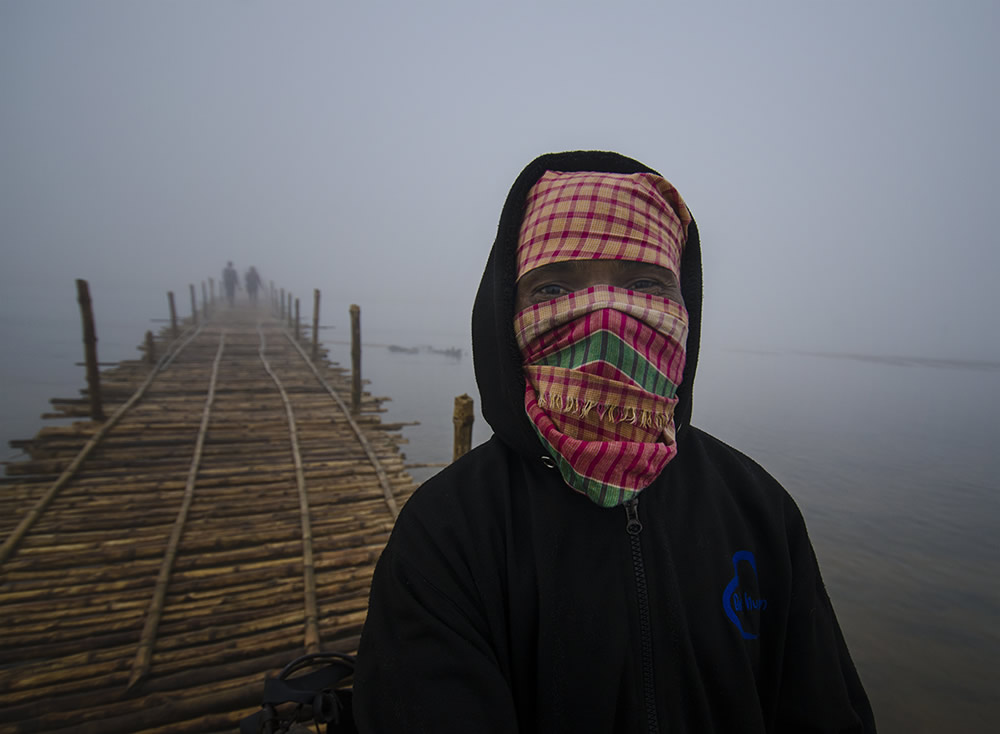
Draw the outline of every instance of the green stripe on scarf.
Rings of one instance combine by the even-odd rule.
[[[670,380],[616,334],[602,329],[582,340],[537,361],[535,365],[551,366],[575,369],[594,362],[603,361],[615,367],[637,383],[644,390],[663,397],[674,398],[677,388]]]
[[[638,494],[621,487],[587,477],[575,471],[571,465],[545,438],[537,427],[532,425],[550,456],[554,459],[563,478],[571,487],[585,494],[592,501],[600,506],[607,508],[614,507],[628,500],[632,494]]]

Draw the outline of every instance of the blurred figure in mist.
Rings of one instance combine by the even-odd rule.
[[[228,261],[226,267],[223,271],[222,276],[223,284],[225,289],[227,302],[231,308],[234,304],[235,294],[236,290],[239,286],[239,280],[237,271],[233,266],[232,261]]]
[[[246,290],[252,305],[257,306],[257,293],[262,281],[254,266],[251,266],[244,277],[244,282]]]

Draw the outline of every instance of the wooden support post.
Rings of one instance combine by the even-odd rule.
[[[360,414],[361,390],[361,339],[360,316],[360,307],[353,303],[349,308],[351,327],[352,386],[352,394],[351,409],[354,414]]]
[[[290,290],[287,294],[287,308],[286,312],[287,316],[287,325],[290,330],[293,326],[293,313],[292,306],[293,296]]]
[[[172,336],[175,340],[179,336],[179,332],[177,320],[177,315],[173,291],[168,291],[168,301],[171,320],[171,330]]]
[[[189,284],[190,295],[192,316],[192,323],[197,325],[198,319],[197,305],[196,302],[195,287],[193,284]]]
[[[269,281],[269,288],[270,306],[273,315],[276,310],[276,293],[273,280]]]
[[[207,293],[207,289],[205,281],[201,281],[202,299],[202,311],[203,317],[207,320],[209,316],[209,309]]]
[[[280,305],[279,318],[284,321],[285,315],[285,293],[284,288],[280,288]]]
[[[214,307],[215,301],[215,297],[214,278],[210,277],[209,280],[209,284],[210,302]]]
[[[154,364],[156,359],[155,354],[155,344],[153,334],[151,330],[147,330],[145,337],[145,361],[149,364]]]
[[[453,419],[454,425],[454,439],[453,462],[471,450],[472,430],[474,419],[474,400],[465,393],[455,398]]]
[[[295,340],[299,341],[301,336],[300,327],[300,299],[296,298],[294,302],[295,308],[295,315],[294,332]]]
[[[77,278],[76,282],[82,321],[87,381],[90,404],[90,416],[93,421],[103,421],[105,417],[102,406],[97,354],[97,339],[88,282]]]
[[[319,320],[320,298],[320,289],[314,289],[314,303],[311,359],[315,362],[318,358],[318,338]]]

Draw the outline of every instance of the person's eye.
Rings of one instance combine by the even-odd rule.
[[[564,287],[555,283],[548,283],[542,285],[535,289],[534,294],[539,298],[547,300],[553,299],[570,292]]]
[[[650,278],[641,278],[635,280],[629,284],[628,289],[633,291],[654,292],[665,290],[666,286],[662,281]]]

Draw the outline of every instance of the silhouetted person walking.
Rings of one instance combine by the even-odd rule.
[[[252,304],[256,307],[257,301],[257,293],[262,281],[254,266],[251,266],[244,277],[244,282],[248,296]]]
[[[235,292],[239,285],[238,273],[234,267],[232,261],[228,261],[227,265],[222,274],[222,278],[226,294],[226,298],[229,306],[234,306]]]

